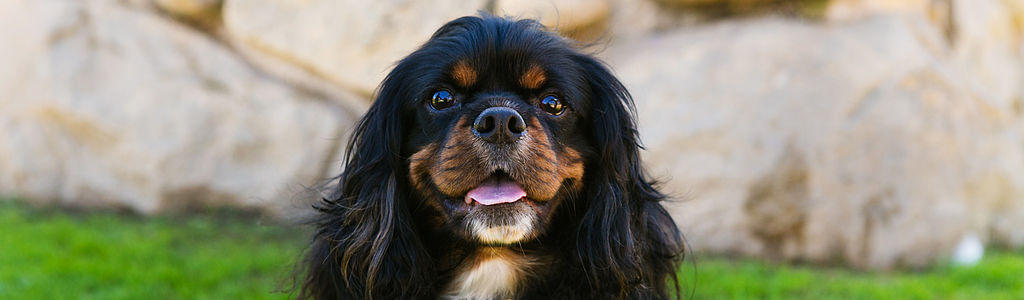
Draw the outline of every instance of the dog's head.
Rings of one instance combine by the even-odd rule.
[[[366,292],[415,293],[417,278],[428,278],[434,271],[424,250],[423,232],[440,233],[464,244],[494,247],[520,245],[546,238],[558,238],[563,251],[591,276],[593,287],[618,287],[627,294],[625,286],[642,285],[649,280],[659,287],[675,265],[647,266],[644,262],[652,257],[676,258],[680,249],[678,232],[659,202],[663,197],[644,176],[638,155],[638,143],[632,100],[620,82],[599,62],[533,21],[485,17],[462,17],[443,26],[419,49],[399,62],[380,86],[374,103],[358,126],[349,146],[346,168],[333,195],[318,207],[322,213],[310,258],[306,287],[312,293],[358,290]]]
[[[532,239],[544,232],[555,210],[568,199],[577,196],[581,189],[586,168],[585,159],[594,157],[597,142],[592,134],[595,126],[608,126],[601,121],[594,122],[593,110],[597,97],[588,80],[600,77],[611,78],[603,69],[595,69],[591,59],[575,52],[561,39],[543,31],[533,21],[490,22],[477,18],[468,18],[455,21],[441,29],[425,46],[402,61],[391,78],[385,83],[384,90],[396,89],[404,92],[393,99],[377,101],[401,101],[402,111],[395,114],[406,121],[407,129],[402,145],[402,157],[408,157],[408,180],[420,204],[435,208],[442,216],[440,226],[463,238],[485,244],[510,244]],[[596,119],[610,117],[601,113]]]

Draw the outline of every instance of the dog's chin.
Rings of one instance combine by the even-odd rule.
[[[535,238],[542,229],[542,215],[547,211],[548,201],[538,201],[529,197],[526,193],[524,187],[501,172],[493,174],[476,186],[471,188],[456,206],[460,206],[457,210],[463,212],[462,224],[465,228],[468,238],[484,245],[507,245],[525,242]]]
[[[485,206],[478,205],[471,208],[464,221],[470,234],[479,243],[487,245],[506,245],[524,242],[533,238],[540,229],[538,212],[529,204],[524,201]]]

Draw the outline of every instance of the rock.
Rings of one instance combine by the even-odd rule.
[[[610,0],[611,13],[607,22],[609,24],[605,36],[614,44],[623,39],[630,39],[649,34],[672,31],[681,28],[698,26],[760,16],[783,16],[811,20],[821,19],[825,14],[828,1],[787,1],[765,0]]]
[[[662,3],[676,5],[752,5],[768,3],[772,2],[772,0],[654,0]]]
[[[609,26],[609,35],[616,40],[644,35],[657,29],[658,27],[677,19],[667,15],[664,10],[655,1],[611,0],[611,15],[608,20]]]
[[[603,31],[606,20],[610,13],[610,2],[605,0],[500,0],[495,3],[494,14],[499,15],[505,15],[520,18],[536,19],[546,26],[554,29],[562,34],[580,40],[586,40],[600,35]]]
[[[958,69],[970,73],[964,79],[973,93],[977,93],[1000,109],[1008,111],[1024,105],[1024,48],[1024,22],[1024,0],[1003,1],[999,0],[954,0],[952,4],[952,22],[948,38],[953,47],[949,56]]]
[[[1013,113],[1019,119],[1024,118],[1024,52],[1024,21],[1024,0],[976,0],[972,1],[956,0],[951,3],[953,21],[950,28],[949,37],[952,49],[949,54],[951,64],[964,75],[963,82],[971,92],[999,110]],[[992,218],[988,221],[991,229],[987,240],[1004,246],[1019,247],[1024,244],[1024,203],[1022,194],[1012,192],[1011,187],[1018,182],[988,173],[973,182],[970,191],[973,197],[990,200],[988,204],[992,209]],[[1024,131],[1024,120],[1016,128],[1004,133],[1006,144],[1021,145],[1024,140],[1019,134]],[[1006,147],[991,147],[993,152],[984,154],[990,156],[1020,159],[1020,150],[1007,152]],[[1021,173],[1018,162],[997,164],[992,168],[1006,168],[1005,172]]]
[[[753,15],[781,15],[797,17],[806,17],[817,18],[824,15],[826,5],[830,1],[808,0],[793,0],[789,1],[767,0],[652,0],[661,4],[666,8],[680,9],[693,12],[707,21]]]
[[[316,0],[301,1],[295,0],[229,0],[224,3],[223,16],[227,34],[238,47],[249,48],[272,55],[278,59],[297,65],[344,87],[368,96],[396,61],[409,54],[429,38],[432,33],[445,23],[461,16],[472,15],[485,8],[485,0],[400,1]]]
[[[684,6],[677,6],[649,0],[611,0],[611,14],[608,21],[609,25],[607,35],[609,44],[616,44],[622,41],[654,33],[670,31],[680,28],[696,26],[707,22],[709,18],[702,14],[702,10]]]
[[[833,0],[828,3],[825,14],[828,19],[837,21],[848,20],[852,20],[874,15],[883,14],[918,14],[926,16],[942,16],[948,19],[949,1],[945,0],[936,1],[928,0]]]
[[[153,0],[156,5],[161,9],[173,15],[207,26],[211,26],[219,22],[220,18],[220,9],[222,4],[222,0]]]
[[[148,213],[208,206],[257,207],[276,214],[302,203],[293,194],[337,171],[337,164],[330,163],[359,112],[349,111],[318,95],[280,83],[259,73],[221,44],[189,28],[117,1],[39,1],[11,1],[0,4],[0,40],[17,42],[0,49],[0,194],[16,195],[33,202],[92,207],[118,207]]]
[[[791,20],[771,19],[725,22],[623,41],[604,54],[637,100],[646,161],[654,176],[667,179],[666,190],[683,198],[669,207],[694,250],[816,262],[845,262],[860,268],[883,269],[904,266],[920,267],[951,255],[959,242],[970,234],[981,233],[985,242],[1001,241],[1021,246],[1020,224],[1024,221],[1024,147],[1020,114],[999,105],[998,93],[976,93],[964,77],[972,74],[951,61],[956,52],[943,41],[942,33],[921,17],[870,17],[837,25],[821,26]]]

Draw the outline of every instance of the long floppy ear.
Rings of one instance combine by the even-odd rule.
[[[600,61],[585,55],[576,55],[572,58],[584,71],[593,109],[591,113],[593,140],[596,146],[596,159],[586,169],[589,174],[586,183],[585,212],[580,224],[580,237],[577,241],[578,258],[582,267],[586,269],[595,292],[632,299],[669,298],[664,285],[670,277],[679,297],[679,286],[675,271],[685,252],[680,233],[668,213],[658,202],[667,197],[659,192],[647,178],[639,157],[640,146],[635,118],[635,107],[629,93]]]
[[[403,125],[401,121],[404,65],[400,63],[385,80],[374,103],[358,125],[348,144],[345,161],[345,168],[330,196],[315,205],[319,216],[313,221],[316,227],[311,247],[306,255],[301,291],[298,298],[331,299],[406,299],[418,293],[417,289],[429,265],[425,262],[422,244],[415,234],[406,205],[404,181],[400,176],[403,165],[400,156]]]

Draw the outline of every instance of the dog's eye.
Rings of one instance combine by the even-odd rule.
[[[455,103],[454,98],[450,92],[446,90],[439,90],[433,94],[430,104],[434,109],[438,110],[442,110],[449,107],[453,106]]]
[[[546,112],[552,115],[556,116],[561,114],[565,111],[565,106],[563,105],[561,100],[556,97],[552,95],[544,97],[540,103],[540,107]]]

